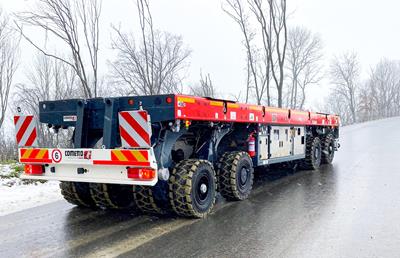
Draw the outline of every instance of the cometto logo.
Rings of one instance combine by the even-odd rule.
[[[64,156],[67,158],[74,159],[91,159],[92,155],[92,151],[88,150],[67,150],[64,152]]]

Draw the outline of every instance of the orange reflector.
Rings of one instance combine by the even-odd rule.
[[[156,175],[156,171],[152,169],[144,168],[128,168],[127,170],[128,178],[134,179],[137,180],[152,180],[154,179]]]
[[[24,170],[25,174],[34,175],[42,175],[44,172],[44,166],[40,165],[36,165],[26,164],[24,168]]]
[[[171,97],[167,97],[166,99],[166,103],[169,104],[171,104],[173,100],[172,99]]]

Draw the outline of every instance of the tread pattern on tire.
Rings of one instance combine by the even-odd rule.
[[[311,137],[306,137],[306,155],[305,159],[302,160],[300,164],[301,166],[301,168],[308,170],[314,170],[318,168],[314,166],[313,153],[312,148],[313,150],[313,145],[315,140],[318,139],[317,141],[320,141],[318,137],[309,136]]]
[[[107,192],[107,185],[102,183],[91,183],[90,186],[90,191],[91,195],[97,206],[104,209],[109,208],[113,209],[117,209],[119,208],[115,205],[113,203],[110,199]]]
[[[215,193],[213,198],[212,203],[207,212],[201,213],[195,210],[192,204],[191,196],[193,175],[197,170],[200,165],[205,163],[210,166],[211,170],[213,168],[212,164],[208,161],[204,160],[192,159],[187,159],[189,160],[184,160],[177,164],[173,170],[172,174],[170,178],[169,190],[169,195],[172,208],[176,214],[181,216],[198,218],[202,218],[206,217],[208,213],[212,210],[215,203]],[[216,182],[215,173],[214,174],[214,182]],[[213,188],[216,189],[216,186]]]
[[[236,180],[237,172],[237,167],[240,160],[243,156],[247,156],[251,160],[247,153],[242,151],[237,151],[233,152],[228,152],[223,155],[220,160],[219,170],[218,175],[219,191],[224,198],[231,201],[237,201],[246,199],[249,195],[251,191],[253,183],[254,177],[254,173],[251,173],[250,179],[251,181],[251,186],[248,192],[243,195],[239,191],[237,187],[237,178]]]
[[[77,188],[77,183],[73,182],[69,182],[63,181],[62,183],[61,181],[59,186],[61,190],[61,194],[62,194],[65,200],[74,205],[85,207],[93,208],[96,207],[95,203],[91,198],[89,191],[89,184],[85,183],[80,183],[82,188],[83,187],[87,187],[87,194],[80,192]]]
[[[115,202],[118,200],[113,200],[113,199],[109,194],[108,184],[102,183],[90,183],[90,193],[93,199],[97,206],[103,209],[110,209],[125,210],[130,209],[134,210],[136,207],[136,205],[134,205],[133,196],[132,198],[131,196],[132,200],[129,205],[125,206],[121,206],[117,203]],[[129,198],[129,196],[127,196],[121,195],[123,196],[119,196],[116,198]],[[119,187],[127,187],[123,185],[122,185]],[[130,187],[132,190],[133,192],[133,188]],[[118,187],[117,184],[116,187]]]
[[[134,186],[134,193],[133,191],[134,198],[136,205],[141,211],[145,213],[156,214],[160,214],[162,215],[167,213],[167,211],[158,206],[153,195],[152,187],[148,186]]]
[[[330,156],[326,154],[327,150],[328,152],[329,146],[334,140],[334,136],[330,133],[323,139],[321,143],[322,147],[322,151],[321,162],[323,164],[331,164],[333,160],[333,157],[328,157]]]

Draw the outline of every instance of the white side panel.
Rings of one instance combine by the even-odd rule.
[[[290,127],[280,126],[272,126],[270,132],[271,136],[270,155],[271,153],[270,159],[276,158],[290,156],[292,151],[292,145]]]
[[[258,144],[259,152],[259,156],[261,160],[265,160],[268,159],[268,136],[266,135],[261,135],[258,137],[259,145]]]
[[[294,142],[293,151],[294,153],[292,154],[296,155],[305,154],[305,128],[303,127],[294,127],[293,130],[293,144]]]

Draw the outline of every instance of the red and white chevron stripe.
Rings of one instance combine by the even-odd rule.
[[[140,111],[127,111],[119,112],[119,128],[121,137],[122,147],[127,148],[147,148],[151,147],[151,143],[150,139],[151,135],[151,131],[150,118],[147,112],[142,110]]]
[[[34,116],[29,115],[31,116],[14,116],[14,121],[16,136],[16,138],[18,146],[22,146],[26,147],[33,146],[38,146],[37,136],[36,119],[34,119]]]

